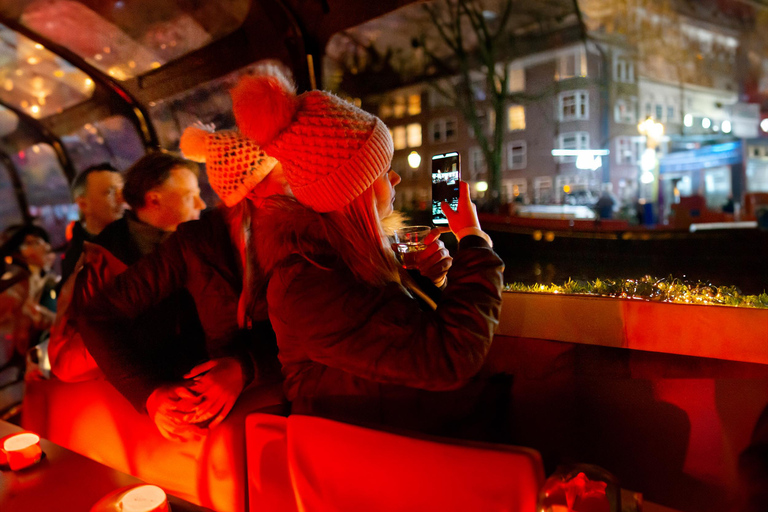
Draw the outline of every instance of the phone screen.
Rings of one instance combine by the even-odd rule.
[[[450,152],[450,153],[434,155],[432,158],[432,220],[435,225],[448,225],[447,219],[442,212],[441,205],[442,202],[448,202],[451,207],[456,211],[458,205],[459,191],[459,182],[461,178],[460,167],[460,160],[458,152]]]

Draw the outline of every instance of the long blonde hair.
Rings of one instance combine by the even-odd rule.
[[[316,212],[298,202],[295,198],[287,196],[270,196],[258,209],[258,215],[254,215],[257,224],[274,226],[276,219],[283,228],[276,232],[274,240],[252,240],[259,246],[252,250],[251,256],[257,255],[265,271],[269,272],[286,254],[281,250],[274,250],[281,246],[286,252],[302,256],[306,261],[320,268],[327,268],[323,258],[318,258],[318,251],[336,253],[352,273],[358,282],[376,287],[399,281],[398,265],[386,234],[384,224],[378,215],[373,189],[369,188],[349,204],[340,210],[324,213]]]
[[[383,286],[390,282],[399,282],[398,265],[388,240],[384,225],[378,214],[373,187],[369,188],[344,208],[323,215],[327,239],[359,281],[374,286]]]

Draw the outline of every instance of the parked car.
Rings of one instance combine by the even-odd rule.
[[[564,204],[571,205],[581,205],[592,206],[596,203],[598,198],[591,191],[587,189],[581,189],[566,193],[564,197]]]

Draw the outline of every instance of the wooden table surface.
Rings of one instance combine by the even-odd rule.
[[[0,470],[0,511],[5,512],[90,512],[92,507],[104,496],[123,487],[143,483],[141,480],[108,467],[44,439],[40,443],[45,456],[39,463],[26,469],[14,472],[5,468]],[[195,505],[174,496],[167,495],[173,512],[209,512],[209,509]],[[23,430],[9,423],[0,421],[0,437]]]

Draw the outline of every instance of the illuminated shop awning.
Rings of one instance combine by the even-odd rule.
[[[659,167],[660,174],[681,172],[682,171],[691,171],[738,164],[743,161],[741,141],[731,142],[707,146],[695,150],[671,153],[660,160]]]

